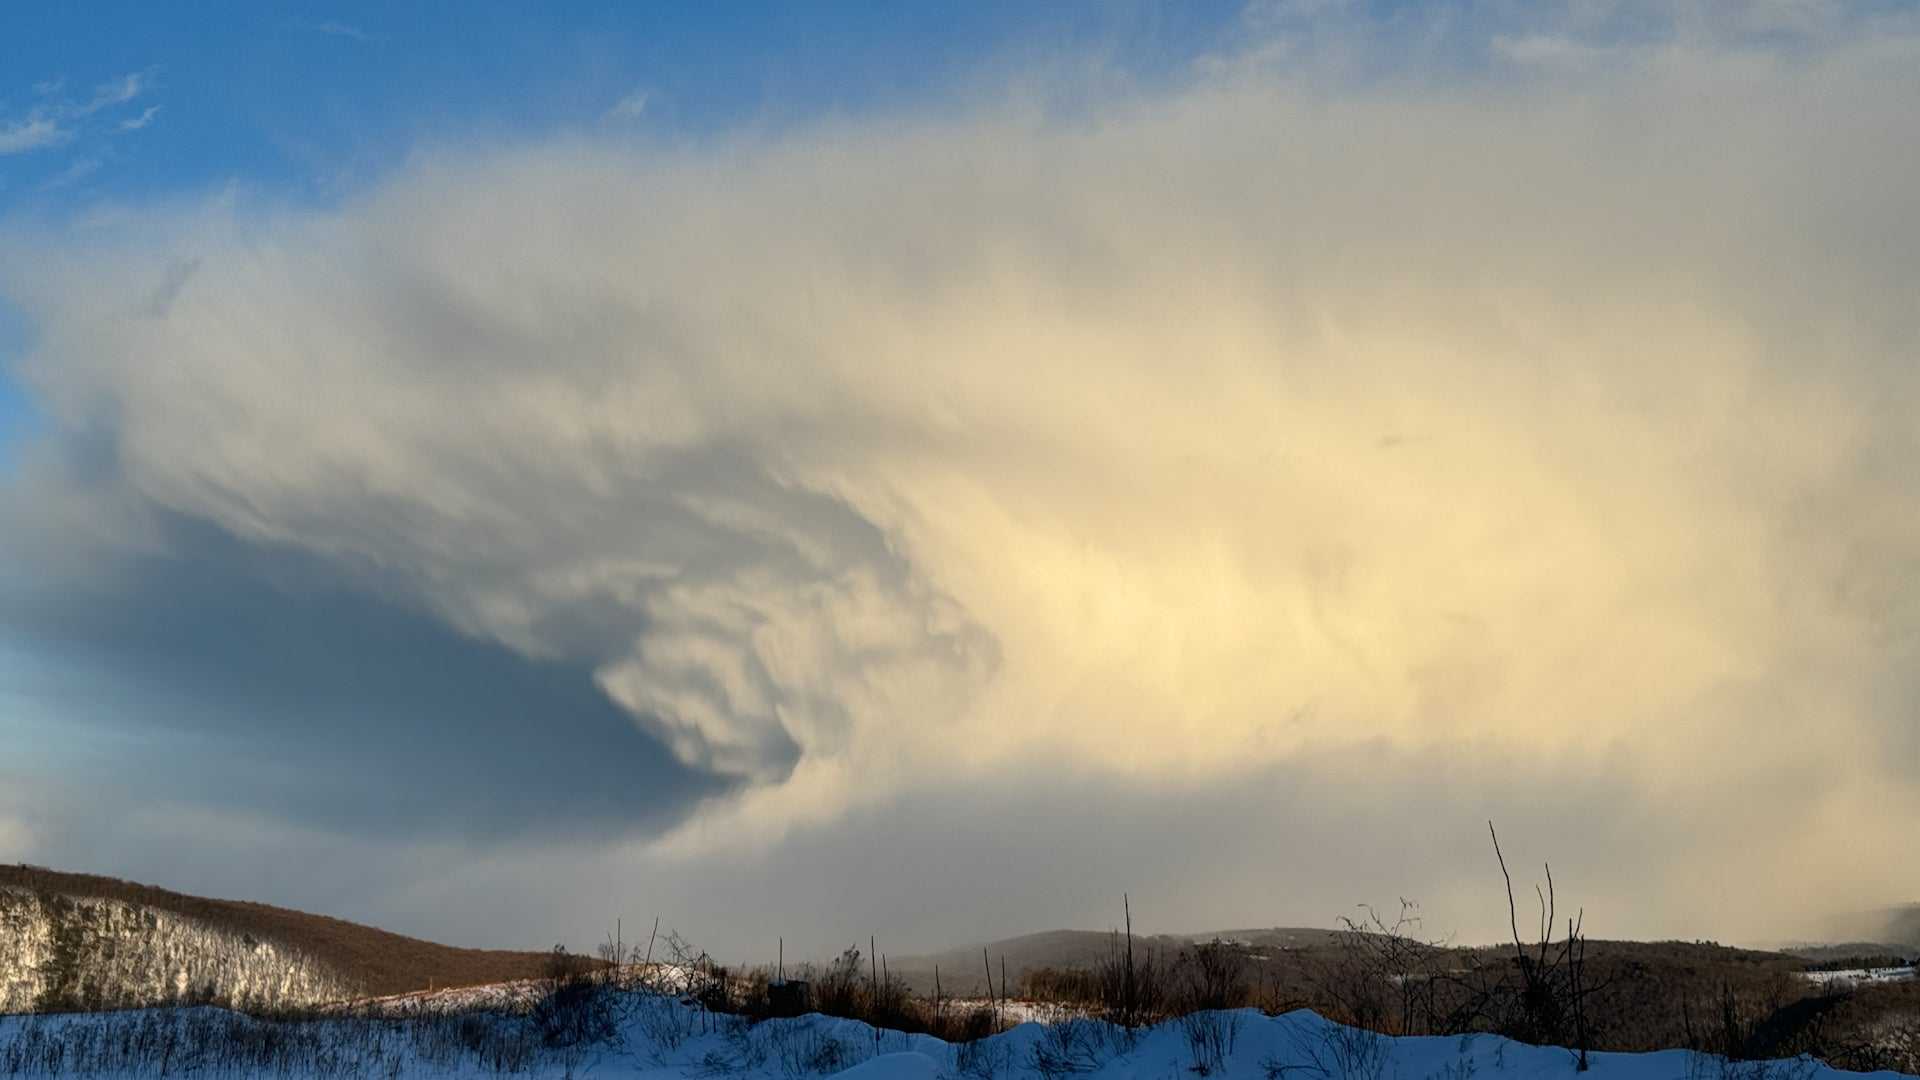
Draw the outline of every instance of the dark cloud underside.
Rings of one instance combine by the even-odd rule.
[[[39,710],[100,735],[160,742],[112,778],[133,791],[252,811],[293,822],[365,836],[494,841],[565,836],[583,842],[670,824],[724,785],[680,765],[597,688],[588,666],[535,659],[461,635],[443,622],[382,599],[305,554],[246,544],[207,524],[176,518],[168,521],[171,554],[138,558],[88,589],[17,589],[0,599],[8,638],[60,659],[69,676],[39,683]]]

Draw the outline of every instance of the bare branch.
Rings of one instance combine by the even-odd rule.
[[[1488,820],[1489,830],[1506,886],[1510,915],[1510,925],[1516,950],[1524,959],[1524,948],[1518,935],[1517,922],[1517,911],[1514,903],[1511,878],[1504,861],[1493,822]]]

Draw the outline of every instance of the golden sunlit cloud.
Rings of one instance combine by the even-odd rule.
[[[36,240],[33,280],[15,280],[44,334],[25,372],[63,431],[113,430],[126,491],[83,489],[49,456],[22,481],[69,546],[133,544],[143,506],[203,517],[249,540],[296,546],[381,580],[461,630],[531,655],[591,660],[599,686],[686,764],[741,782],[638,857],[698,861],[888,803],[935,774],[954,786],[1039,760],[1151,794],[1308,761],[1365,786],[1369,747],[1446,762],[1481,753],[1624,778],[1637,805],[1698,814],[1707,867],[1821,872],[1877,897],[1918,890],[1907,825],[1920,810],[1912,705],[1920,626],[1920,380],[1914,373],[1920,163],[1903,131],[1920,105],[1920,40],[1884,37],[1784,55],[1674,46],[1608,55],[1517,45],[1523,93],[1466,80],[1330,88],[1257,52],[1219,61],[1178,89],[1134,92],[1066,117],[995,103],[676,148],[580,141],[429,154],[360,199],[320,214],[213,205],[146,215],[92,239]],[[1805,910],[1783,896],[1742,917],[1750,927]],[[1677,876],[1657,886],[1672,904],[1702,895]],[[85,576],[96,561],[67,550],[65,572]]]

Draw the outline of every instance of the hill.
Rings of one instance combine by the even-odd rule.
[[[546,953],[455,948],[324,916],[251,902],[204,898],[119,879],[26,866],[0,866],[0,1011],[136,1005],[186,1000],[209,1000],[249,1007],[297,1006],[350,997],[395,994],[432,988],[478,985],[536,976],[545,969]]]
[[[917,993],[931,993],[936,965],[945,991],[962,996],[984,996],[986,991],[983,955],[992,959],[996,989],[1004,963],[1009,988],[1019,987],[1030,973],[1043,969],[1070,970],[1092,969],[1111,953],[1117,939],[1114,931],[1051,930],[917,956],[887,957],[892,972]],[[1199,941],[1226,940],[1262,950],[1295,950],[1329,946],[1337,939],[1334,931],[1309,928],[1274,928],[1186,934],[1135,935],[1134,948],[1141,953],[1164,952],[1170,954]]]
[[[1586,1018],[1597,1044],[1611,1050],[1648,1050],[1696,1044],[1710,1017],[1722,1026],[1715,1035],[1742,1053],[1786,1054],[1810,1048],[1849,1053],[1848,1047],[1878,1045],[1876,1030],[1903,1025],[1920,1003],[1920,984],[1899,981],[1855,986],[1838,968],[1875,966],[1865,961],[1904,963],[1903,954],[1836,953],[1817,964],[1833,978],[1812,977],[1813,960],[1797,955],[1732,947],[1710,942],[1595,940],[1585,941]],[[1279,1013],[1299,1006],[1350,1019],[1384,987],[1413,987],[1394,1006],[1436,1010],[1438,1016],[1469,1015],[1493,1001],[1485,990],[1514,969],[1512,946],[1427,946],[1378,934],[1280,928],[1135,937],[1142,986],[1173,999],[1235,986],[1227,1002]],[[931,993],[931,965],[939,964],[943,992],[951,998],[985,997],[987,963],[991,958],[995,993],[999,992],[1001,958],[1005,956],[1007,993],[1042,1009],[1102,1003],[1111,991],[1115,935],[1084,931],[1051,931],[922,957],[888,958],[893,976],[918,994]]]

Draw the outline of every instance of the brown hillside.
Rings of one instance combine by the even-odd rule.
[[[457,948],[408,937],[338,919],[252,902],[221,900],[186,895],[153,886],[93,875],[59,872],[36,866],[0,866],[0,886],[74,897],[111,899],[170,912],[229,932],[288,946],[329,966],[367,995],[378,996],[428,989],[476,985],[539,976],[545,969],[545,953]]]

